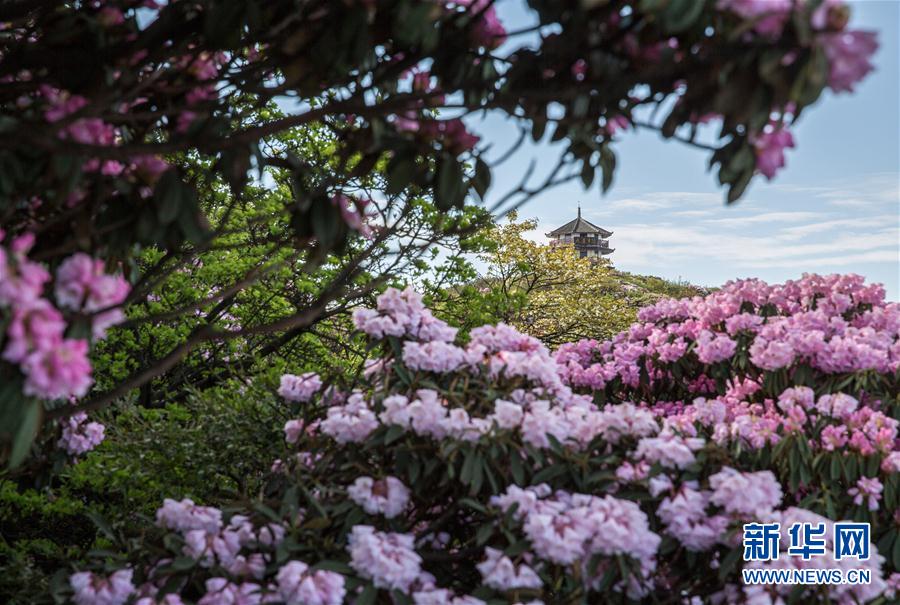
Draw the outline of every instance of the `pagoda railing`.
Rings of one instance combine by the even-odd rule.
[[[609,241],[604,239],[583,237],[577,237],[572,239],[572,243],[577,247],[584,248],[609,248]]]

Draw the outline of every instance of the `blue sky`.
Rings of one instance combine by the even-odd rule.
[[[900,299],[900,72],[898,42],[900,30],[900,3],[890,0],[853,1],[852,27],[879,30],[880,49],[874,60],[876,70],[851,94],[825,94],[792,130],[798,147],[788,152],[787,165],[770,183],[758,177],[739,204],[727,208],[712,174],[706,171],[707,154],[647,132],[625,134],[617,148],[619,169],[612,189],[603,197],[597,187],[585,192],[579,182],[557,187],[530,201],[520,212],[520,216],[539,219],[541,228],[534,239],[574,217],[580,200],[584,217],[614,232],[610,244],[617,249],[610,258],[619,269],[714,286],[737,277],[758,277],[774,283],[799,276],[804,272],[861,274],[885,285],[890,299]],[[523,149],[496,172],[492,193],[498,196],[516,184],[531,159],[555,161],[558,150],[544,142]],[[472,127],[498,150],[515,140],[516,130],[497,115],[469,123]],[[530,17],[520,0],[503,0],[497,3],[501,18],[510,30],[530,23]]]

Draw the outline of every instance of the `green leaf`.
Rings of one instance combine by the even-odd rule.
[[[405,594],[398,589],[396,589],[391,591],[391,597],[395,605],[411,605],[412,601],[411,601],[410,597]]]
[[[495,529],[493,522],[489,522],[480,526],[476,533],[476,545],[481,546],[488,542],[488,541],[493,534]]]
[[[161,175],[156,185],[154,192],[154,201],[156,208],[157,219],[163,224],[170,224],[178,217],[181,207],[186,198],[184,190],[185,186],[180,176],[176,170],[168,170]]]
[[[460,481],[466,485],[471,484],[475,465],[479,457],[474,449],[468,449],[464,456],[464,460],[460,474]]]
[[[403,427],[399,425],[391,425],[386,432],[384,440],[384,445],[389,445],[394,442],[401,438],[405,432]]]
[[[354,572],[350,566],[343,562],[332,560],[322,560],[311,567],[313,571],[322,570],[331,571],[347,575],[352,575]]]
[[[532,484],[538,484],[546,482],[567,472],[567,467],[562,464],[557,464],[546,467],[534,475],[532,479]]]
[[[340,214],[340,210],[328,199],[324,196],[321,196],[314,201],[310,213],[313,230],[320,245],[326,250],[330,250],[334,249],[341,239],[341,228],[344,224]]]
[[[738,547],[731,550],[723,559],[718,572],[719,579],[723,581],[732,573],[741,557],[741,548]]]
[[[387,182],[386,193],[393,195],[398,194],[411,184],[412,179],[416,171],[416,165],[414,159],[410,156],[403,154],[398,154],[393,157],[388,164],[387,169]]]
[[[512,450],[510,457],[510,470],[515,484],[522,486],[525,481],[524,470],[517,450]]]
[[[590,164],[589,158],[585,158],[582,164],[582,167],[580,175],[581,180],[583,185],[586,189],[590,187],[593,182],[595,175],[595,171],[594,167]]]
[[[9,461],[9,466],[12,468],[17,467],[26,457],[30,449],[39,427],[42,410],[42,406],[39,401],[32,399],[27,399],[22,402],[24,406],[18,428],[13,439]]]
[[[478,195],[483,199],[484,199],[486,193],[491,184],[492,179],[492,175],[489,167],[481,158],[477,158],[475,162],[475,174],[472,180],[472,185]]]
[[[460,500],[460,504],[472,509],[483,514],[488,514],[488,510],[479,502],[471,498],[464,498]]]
[[[603,173],[601,185],[601,189],[604,193],[608,191],[612,184],[616,166],[616,157],[613,151],[607,145],[603,145],[600,150],[600,166],[602,167]]]
[[[363,590],[359,594],[354,601],[355,605],[374,605],[377,597],[377,590],[373,584],[367,584]]]
[[[743,195],[753,176],[754,171],[749,169],[744,171],[738,179],[732,183],[728,190],[727,199],[727,203],[731,204],[737,201]]]
[[[87,511],[86,514],[98,529],[109,539],[114,542],[117,542],[117,537],[112,527],[106,518],[100,513],[96,511]]]
[[[435,193],[435,202],[439,210],[448,210],[452,208],[462,206],[465,192],[462,181],[462,172],[456,158],[445,154],[439,162],[436,176]]]
[[[472,493],[477,495],[480,491],[483,484],[484,474],[484,466],[487,462],[479,455],[478,455],[474,464],[472,482]]]
[[[663,24],[669,33],[680,33],[691,27],[702,13],[705,7],[705,0],[671,0],[664,11],[662,17]]]
[[[179,556],[174,559],[170,565],[173,570],[178,571],[186,571],[192,569],[196,566],[197,562],[193,558],[185,556]]]
[[[892,557],[893,567],[896,569],[900,569],[900,536],[896,539],[895,539],[892,551]]]

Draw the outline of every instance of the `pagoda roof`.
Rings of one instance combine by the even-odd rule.
[[[613,232],[602,228],[581,217],[581,211],[579,206],[577,218],[546,234],[549,237],[555,237],[568,234],[591,233],[596,233],[604,237],[612,236]]]

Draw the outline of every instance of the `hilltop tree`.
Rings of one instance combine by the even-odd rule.
[[[537,229],[539,223],[534,219],[519,220],[516,212],[509,214],[505,223],[492,225],[483,235],[485,241],[483,251],[478,255],[484,273],[477,279],[447,290],[444,297],[435,301],[434,305],[439,315],[452,320],[455,325],[474,327],[484,322],[505,322],[551,346],[585,338],[604,340],[627,328],[635,319],[638,308],[659,298],[658,294],[634,283],[635,278],[616,271],[609,260],[580,258],[571,246],[542,244],[529,239],[528,233]]]

